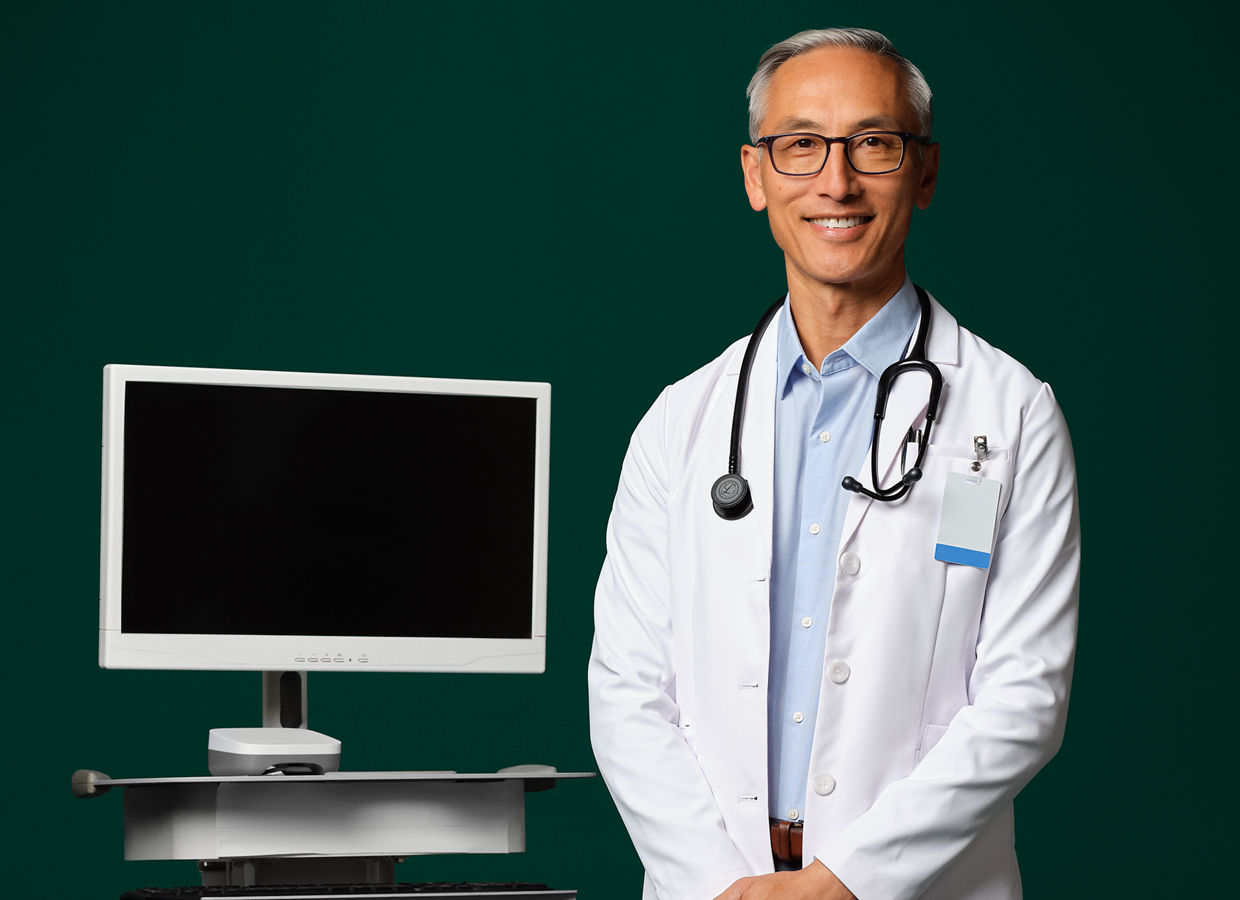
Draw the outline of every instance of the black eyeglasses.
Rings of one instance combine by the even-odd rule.
[[[772,166],[781,174],[796,176],[817,175],[825,166],[832,144],[843,144],[846,158],[853,169],[862,174],[885,174],[896,171],[902,166],[908,141],[929,145],[931,139],[909,133],[886,131],[867,131],[844,137],[827,137],[812,133],[788,133],[763,136],[755,143],[768,145]]]

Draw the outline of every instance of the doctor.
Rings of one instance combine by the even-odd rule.
[[[753,209],[765,212],[786,261],[788,298],[756,344],[742,421],[739,468],[751,491],[752,512],[725,519],[712,506],[712,485],[726,470],[738,379],[749,337],[662,393],[638,426],[622,467],[596,599],[596,633],[589,669],[592,739],[598,763],[646,870],[644,897],[671,900],[794,898],[989,900],[1022,896],[1014,846],[1012,799],[1058,748],[1063,735],[1076,632],[1079,538],[1074,469],[1068,434],[1051,390],[1015,361],[961,327],[937,301],[928,301],[928,322],[904,267],[904,245],[914,207],[926,208],[935,190],[940,146],[930,142],[930,91],[919,71],[875,31],[832,29],[799,34],[767,51],[749,87],[751,144],[741,149],[745,188]],[[926,356],[943,375],[937,418],[928,424],[929,379],[918,371],[895,379],[877,445],[870,438],[879,375],[910,350],[927,324]],[[901,485],[932,423],[919,477],[899,499],[885,501],[841,488],[843,475],[871,490]]]

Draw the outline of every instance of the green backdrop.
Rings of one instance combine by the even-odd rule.
[[[1065,749],[1018,799],[1018,838],[1028,897],[1213,896],[1218,861],[1234,844],[1230,681],[1237,593],[1221,567],[1234,542],[1232,469],[1237,437],[1225,365],[1238,332],[1228,258],[1237,155],[1234,94],[1223,59],[1228,24],[1203,4],[959,4],[707,3],[117,2],[6,3],[0,17],[3,117],[2,216],[3,564],[5,897],[115,897],[127,887],[194,882],[193,864],[123,862],[120,796],[73,800],[68,776],[82,766],[121,776],[204,773],[207,727],[258,722],[258,675],[101,671],[96,664],[100,367],[119,362],[541,380],[554,384],[548,670],[543,676],[318,675],[312,678],[311,724],[344,739],[346,767],[489,769],[527,761],[591,770],[584,679],[604,525],[628,433],[659,390],[739,338],[783,287],[782,259],[742,193],[737,150],[745,138],[744,84],[766,46],[803,27],[860,23],[886,31],[934,86],[943,162],[937,199],[914,223],[909,269],[970,328],[1018,357],[1053,385],[1075,434],[1085,535],[1079,660]],[[530,797],[528,853],[509,857],[415,859],[399,867],[402,879],[542,879],[594,898],[636,898],[641,869],[599,779]],[[669,167],[664,150],[682,139],[718,149],[697,171]],[[483,152],[453,159],[463,134]]]

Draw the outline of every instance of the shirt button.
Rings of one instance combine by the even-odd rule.
[[[797,723],[802,723],[805,717],[802,712],[796,711],[792,716],[793,721]]]
[[[811,367],[808,363],[803,363],[801,367],[802,374],[809,375],[813,371]]]
[[[836,780],[829,774],[824,774],[815,779],[813,785],[815,793],[821,796],[825,796],[833,792],[836,786]]]
[[[788,816],[789,820],[795,821],[799,819],[800,813],[797,808],[792,808],[788,810]]]
[[[802,618],[801,622],[802,628],[809,628],[812,626],[813,622],[812,618],[808,616]]]
[[[861,565],[860,557],[856,553],[849,551],[841,555],[839,562],[840,569],[847,575],[855,575],[859,572]]]
[[[820,432],[818,436],[820,442],[825,443],[829,442],[831,438],[830,432],[823,430],[825,431]]]
[[[832,660],[827,667],[828,676],[833,683],[838,684],[842,684],[846,682],[850,676],[851,670],[847,663],[842,660]]]
[[[816,535],[820,533],[821,529],[819,523],[812,523],[808,529],[811,534]]]

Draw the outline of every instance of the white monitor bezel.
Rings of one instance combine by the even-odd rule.
[[[281,670],[538,673],[545,669],[550,420],[550,385],[546,383],[113,364],[104,367],[103,415],[99,663],[103,668],[277,671]],[[533,623],[530,638],[435,638],[308,635],[209,635],[125,633],[121,631],[121,566],[123,542],[125,387],[131,381],[366,391],[389,391],[533,398],[536,402],[533,569]]]

